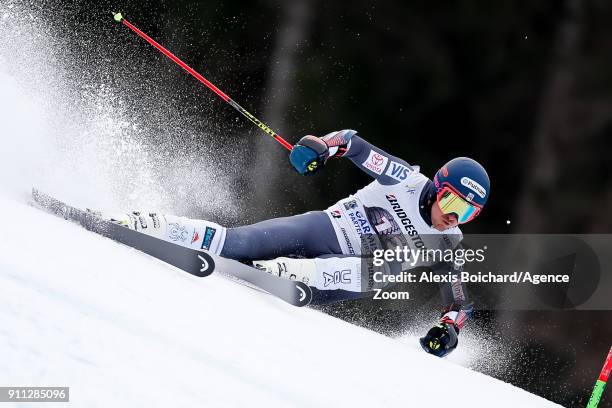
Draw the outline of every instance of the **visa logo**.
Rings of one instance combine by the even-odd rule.
[[[407,178],[409,173],[411,170],[410,168],[399,163],[392,161],[385,174],[399,181],[403,181]]]

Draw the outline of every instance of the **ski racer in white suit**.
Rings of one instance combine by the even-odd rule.
[[[365,141],[352,130],[341,130],[322,137],[304,136],[294,147],[290,155],[290,162],[299,173],[306,175],[319,171],[330,157],[346,157],[376,180],[324,211],[314,211],[290,217],[278,218],[236,228],[227,228],[213,222],[152,213],[134,213],[112,218],[116,222],[177,244],[208,251],[220,256],[243,261],[251,261],[255,267],[288,279],[300,280],[313,288],[314,296],[313,302],[324,303],[370,296],[375,289],[385,288],[388,284],[374,281],[371,269],[362,268],[362,257],[370,255],[377,249],[404,247],[414,250],[439,249],[455,249],[463,238],[458,224],[469,222],[480,213],[489,195],[490,185],[488,176],[483,167],[472,159],[462,157],[451,160],[436,173],[433,182],[419,172],[419,168],[389,154]],[[456,348],[460,329],[471,312],[464,285],[458,282],[441,284],[443,310],[438,321],[420,341],[424,350],[438,356],[446,355]],[[414,259],[411,268],[429,266],[439,274],[460,273],[462,265]],[[387,273],[396,274],[405,269],[404,265],[387,268]]]

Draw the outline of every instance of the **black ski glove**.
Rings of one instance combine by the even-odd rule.
[[[425,351],[439,357],[443,357],[451,353],[458,346],[458,338],[459,328],[451,318],[444,316],[440,320],[435,326],[430,329],[424,337],[420,338],[420,344]]]

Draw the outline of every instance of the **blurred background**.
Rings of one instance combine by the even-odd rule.
[[[212,217],[231,226],[323,208],[371,181],[348,161],[336,160],[315,177],[302,178],[290,169],[286,151],[134,34],[112,20],[111,11],[121,11],[134,24],[164,45],[292,143],[305,134],[319,135],[350,127],[369,141],[432,175],[441,164],[458,155],[471,156],[485,165],[492,181],[492,197],[479,220],[462,228],[467,233],[609,233],[612,229],[612,163],[612,24],[612,2],[600,0],[529,1],[466,1],[447,3],[354,0],[350,2],[316,0],[260,1],[115,0],[3,1],[5,7],[17,7],[46,27],[51,56],[47,61],[61,67],[62,84],[71,91],[76,104],[87,91],[112,101],[120,99],[123,117],[142,125],[138,135],[151,150],[172,152],[169,168],[187,158],[184,181],[160,175],[174,201],[164,204],[192,217]],[[473,368],[567,406],[584,407],[612,340],[611,311],[499,312],[482,310],[475,313],[474,332],[479,342],[496,344]],[[435,319],[435,311],[395,314],[371,309],[357,302],[324,308],[325,312],[390,335],[401,334],[417,315]],[[116,174],[116,183],[139,183],[132,174]],[[609,391],[600,406],[612,407]],[[25,61],[12,70],[28,69]],[[175,190],[171,184],[187,184]],[[498,359],[496,352],[511,357]],[[134,199],[119,204],[134,204]]]

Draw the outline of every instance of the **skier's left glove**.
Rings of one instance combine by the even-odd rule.
[[[420,338],[420,344],[425,351],[439,357],[443,357],[449,354],[457,347],[458,343],[459,326],[455,322],[448,313],[441,317],[435,326],[430,329],[424,337]]]
[[[329,157],[329,149],[324,140],[314,136],[304,136],[293,148],[290,154],[290,161],[294,168],[302,175],[310,175],[322,168]]]

